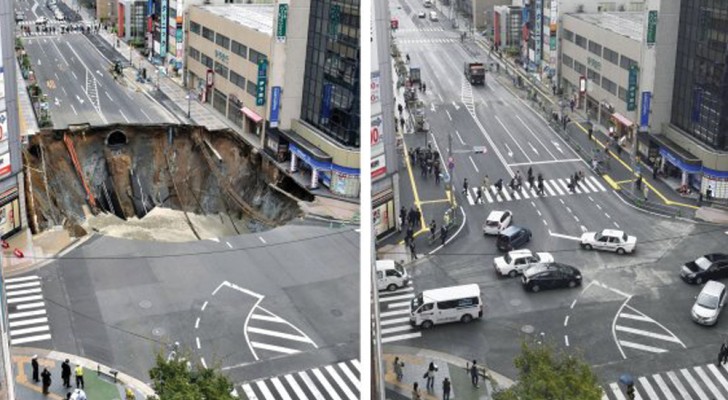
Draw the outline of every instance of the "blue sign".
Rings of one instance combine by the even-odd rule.
[[[267,69],[268,63],[266,59],[261,58],[258,62],[258,76],[256,88],[256,106],[264,106],[265,102],[267,83]]]
[[[274,86],[271,90],[271,111],[269,120],[271,127],[277,127],[279,120],[280,103],[281,87],[279,86]]]
[[[700,173],[702,169],[701,165],[697,165],[689,164],[685,162],[666,148],[661,146],[659,152],[662,157],[673,165],[677,167],[686,172],[694,174],[696,173]]]
[[[323,124],[328,124],[329,119],[331,116],[331,106],[333,91],[333,84],[325,84],[324,87],[323,99],[322,99],[321,122]]]
[[[642,92],[641,101],[641,116],[640,123],[641,127],[646,129],[649,124],[649,117],[651,102],[651,92],[644,91],[646,92]]]
[[[154,0],[149,0],[148,3],[148,11],[147,15],[150,16],[154,14]]]
[[[700,116],[701,112],[700,111],[702,104],[703,92],[702,88],[694,88],[694,96],[692,114],[692,122],[696,122],[696,123],[700,121]]]

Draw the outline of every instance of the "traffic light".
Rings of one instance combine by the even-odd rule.
[[[627,384],[626,392],[628,400],[634,400],[635,398],[635,391],[634,384],[632,383],[628,383],[630,384]]]

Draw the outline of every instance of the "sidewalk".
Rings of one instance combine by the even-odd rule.
[[[27,272],[30,270],[37,269],[50,262],[57,257],[66,253],[90,239],[93,235],[86,235],[80,238],[72,238],[67,231],[60,226],[55,229],[51,229],[34,236],[28,227],[6,240],[9,246],[7,249],[0,249],[2,252],[2,263],[3,273],[5,277],[10,277]],[[14,253],[17,248],[22,253],[22,257],[19,257]]]
[[[88,399],[93,400],[112,400],[125,399],[125,391],[127,387],[133,389],[136,399],[142,400],[154,394],[153,390],[146,384],[119,371],[116,383],[109,373],[110,368],[99,364],[91,360],[60,352],[20,347],[13,347],[11,357],[14,369],[15,379],[16,398],[24,400],[37,400],[46,399],[59,400],[66,399],[66,394],[73,390],[64,388],[61,376],[61,365],[65,359],[69,359],[72,371],[71,382],[72,387],[75,388],[75,380],[73,372],[76,366],[80,365],[84,368],[85,392]],[[51,374],[50,395],[42,395],[42,383],[33,383],[32,378],[31,360],[34,355],[38,355],[39,371],[42,372],[45,367]],[[101,373],[96,373],[100,369]]]
[[[386,389],[390,399],[389,393],[397,394],[406,398],[410,399],[414,381],[418,383],[424,399],[433,400],[442,398],[442,382],[446,376],[451,380],[451,398],[469,400],[490,400],[495,388],[508,388],[515,382],[506,377],[486,368],[481,373],[485,372],[491,379],[486,379],[482,374],[479,379],[479,385],[476,389],[472,384],[469,369],[465,369],[472,361],[444,353],[423,349],[400,346],[388,346],[383,356]],[[431,361],[439,368],[435,375],[434,389],[429,391],[426,388],[426,380],[423,376]],[[402,380],[398,381],[394,372],[393,365],[396,356],[404,363]],[[476,360],[482,368],[484,360]]]

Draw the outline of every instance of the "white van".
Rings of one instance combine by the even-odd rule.
[[[456,286],[423,291],[410,301],[410,322],[412,326],[428,329],[437,324],[460,321],[466,323],[483,316],[483,306],[480,293],[480,287],[476,284],[467,284],[469,285]]]
[[[393,291],[399,288],[407,286],[410,282],[410,278],[403,266],[397,263],[393,260],[377,260],[376,263],[377,285],[377,290],[388,290]]]

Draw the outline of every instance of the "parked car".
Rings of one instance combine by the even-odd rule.
[[[65,16],[61,12],[57,12],[55,15],[55,19],[59,21],[61,21],[65,20]]]
[[[501,251],[510,251],[523,246],[530,241],[532,234],[530,230],[526,228],[515,226],[510,226],[502,231],[497,237],[496,246]]]
[[[517,277],[516,275],[521,274],[528,268],[541,264],[550,263],[554,261],[553,256],[549,253],[542,253],[544,252],[534,253],[528,249],[517,250],[511,251],[504,256],[495,258],[493,264],[497,273],[503,276]]]
[[[418,17],[421,18],[426,18],[426,13],[425,11],[421,11],[420,13],[419,11]]]
[[[377,287],[378,290],[385,290],[393,291],[407,286],[411,281],[407,272],[401,264],[397,263],[393,260],[377,260],[376,263]]]
[[[37,18],[35,22],[36,25],[44,25],[48,23],[48,19],[46,17],[42,16],[38,18]]]
[[[724,278],[728,277],[728,254],[718,253],[712,253],[700,257],[694,261],[688,262],[682,266],[680,273],[681,278],[688,283],[701,284],[707,280],[714,279]]]
[[[572,288],[581,285],[582,279],[581,272],[575,267],[559,263],[550,263],[531,267],[524,272],[522,278],[522,282],[524,289],[534,292],[538,292],[543,289],[549,289],[565,287]]]
[[[707,282],[696,299],[691,311],[691,315],[694,322],[703,325],[715,325],[721,312],[726,300],[726,286],[722,283],[712,280]]]
[[[484,235],[497,235],[503,230],[511,225],[512,219],[512,213],[510,210],[502,211],[495,211],[491,211],[483,225],[483,231]]]
[[[429,16],[431,21],[438,21],[438,16],[436,11],[431,11]]]
[[[610,229],[605,229],[600,232],[588,232],[581,235],[581,247],[588,250],[595,249],[609,251],[614,251],[620,254],[630,253],[634,251],[636,244],[636,237],[627,235],[623,231]]]

